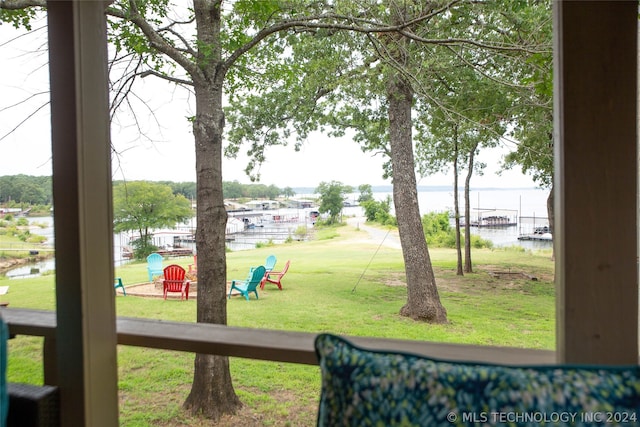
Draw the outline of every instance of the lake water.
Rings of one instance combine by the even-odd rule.
[[[31,277],[35,277],[41,275],[41,274],[55,269],[55,259],[47,259],[47,260],[35,263],[32,263],[15,268],[7,271],[6,276],[11,279],[27,278]]]
[[[523,189],[479,189],[470,191],[470,204],[472,220],[481,211],[483,216],[491,215],[492,210],[516,219],[517,226],[505,227],[472,227],[471,232],[492,241],[496,246],[508,246],[517,245],[529,249],[552,249],[552,241],[519,240],[518,236],[531,234],[536,227],[548,225],[546,205],[549,191],[535,188],[525,188]],[[442,190],[432,190],[430,191],[418,191],[418,201],[421,215],[433,212],[453,212],[454,202],[454,191]],[[464,216],[464,193],[459,192],[460,214]],[[374,197],[378,200],[384,200],[393,193],[374,193]],[[355,193],[349,196],[355,202],[360,194]]]
[[[470,201],[471,209],[494,209],[513,210],[518,212],[518,216],[532,216],[547,217],[546,202],[549,192],[545,190],[530,188],[523,189],[482,189],[470,191]],[[441,190],[432,190],[428,191],[419,191],[418,196],[418,201],[421,213],[452,211],[454,204],[454,196],[453,191]],[[373,193],[375,200],[385,200],[387,196],[392,196],[392,193],[383,193]],[[460,191],[459,196],[461,213],[464,208],[464,194]],[[357,201],[359,193],[349,194],[349,200]]]
[[[546,224],[546,200],[548,196],[548,190],[532,189],[482,189],[469,192],[472,212],[494,210],[515,215],[518,219],[525,217],[517,226],[496,228],[484,227],[472,227],[472,233],[492,241],[495,246],[505,246],[518,245],[530,249],[551,249],[552,243],[548,241],[522,241],[517,238],[523,234],[529,234],[533,231],[532,227]],[[274,224],[258,227],[236,236],[234,241],[230,241],[226,244],[233,250],[244,250],[254,248],[257,242],[267,242],[271,240],[275,243],[281,243],[289,236],[295,237],[296,230],[300,226],[312,227],[309,221],[293,224]],[[453,212],[453,192],[444,190],[431,190],[418,192],[418,201],[422,215],[431,212]],[[33,277],[55,268],[54,260],[48,260],[43,262],[26,265],[9,271],[6,275],[11,278]],[[28,217],[30,223],[45,226],[32,230],[33,233],[46,236],[51,245],[54,240],[53,217]],[[128,243],[129,237],[125,233],[114,235],[114,258],[117,266],[128,261],[122,257],[122,247]],[[307,210],[280,209],[265,211],[271,214],[289,215],[294,213],[301,218],[308,218]],[[362,216],[362,208],[355,206],[345,208],[343,212],[345,216]],[[392,193],[377,192],[373,194],[376,200],[385,200]],[[347,197],[354,205],[360,193],[353,193]],[[460,194],[461,214],[464,208],[463,194]],[[186,247],[194,247],[194,243],[182,243]],[[297,194],[298,199],[306,196]]]

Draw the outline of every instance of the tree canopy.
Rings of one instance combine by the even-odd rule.
[[[328,224],[334,224],[339,222],[339,217],[344,206],[345,196],[353,191],[352,187],[337,181],[332,181],[330,182],[321,182],[316,189],[315,192],[319,194],[320,198],[319,212],[329,214]]]
[[[118,232],[127,231],[134,231],[139,232],[134,255],[141,260],[156,249],[151,243],[151,231],[155,229],[168,228],[174,228],[176,224],[187,220],[193,216],[190,201],[180,194],[174,195],[170,186],[142,181],[135,181],[116,185],[113,190],[114,210],[114,231]]]
[[[50,205],[52,202],[52,182],[50,176],[11,175],[13,176],[0,176],[0,203],[7,203],[11,202],[22,203],[33,205],[37,204],[42,205]]]

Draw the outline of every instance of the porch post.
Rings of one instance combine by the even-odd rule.
[[[118,426],[118,418],[116,333],[114,293],[111,176],[109,120],[105,1],[47,1],[49,39],[53,169],[53,188],[56,264],[57,327],[56,336],[57,372],[56,378],[61,394],[61,426]]]
[[[626,1],[581,1],[559,0],[554,2],[554,81],[555,219],[554,236],[556,260],[557,314],[557,354],[560,362],[596,364],[638,364],[638,348],[637,181],[637,37],[638,3]]]

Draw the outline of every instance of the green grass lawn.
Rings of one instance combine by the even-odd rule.
[[[429,325],[401,317],[397,314],[407,298],[401,250],[378,247],[377,243],[365,241],[366,232],[347,226],[328,231],[318,231],[315,241],[284,244],[228,254],[228,279],[243,279],[251,266],[259,265],[271,254],[277,255],[276,271],[291,259],[291,266],[283,281],[283,291],[268,283],[259,300],[234,297],[228,301],[228,324],[234,326],[423,340],[545,349],[553,349],[555,344],[555,292],[553,282],[553,263],[548,252],[529,252],[515,249],[499,250],[477,250],[473,252],[475,272],[461,277],[455,275],[455,252],[447,249],[430,249],[442,302],[447,310],[450,323],[445,325]],[[202,426],[213,425],[204,420],[187,416],[180,408],[189,391],[193,373],[193,354],[120,346],[118,350],[121,426]],[[303,426],[315,424],[320,375],[317,367],[237,358],[231,358],[231,369],[235,389],[245,406],[240,414],[216,425],[258,425]],[[193,322],[196,317],[196,301],[117,296],[117,315]],[[10,341],[8,380],[42,384],[42,339],[28,337],[18,337]],[[1,297],[13,307],[54,309],[54,277],[50,275],[31,279],[0,281],[0,285],[10,285],[10,293]],[[116,270],[126,285],[147,281],[146,263],[131,263]],[[539,279],[531,280],[523,276],[497,279],[489,275],[489,271],[523,272]],[[192,257],[174,260],[185,267],[193,262]]]

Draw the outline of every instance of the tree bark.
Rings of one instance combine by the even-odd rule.
[[[457,257],[457,276],[464,276],[463,267],[461,241],[460,209],[459,206],[458,183],[459,179],[458,172],[458,150],[457,125],[454,129],[454,156],[453,161],[454,183],[454,206],[455,228],[456,249]],[[465,229],[468,229],[470,223],[466,222],[465,225]]]
[[[198,255],[198,278],[197,323],[227,324],[226,259],[225,235],[227,214],[224,206],[222,176],[222,138],[224,126],[222,99],[224,72],[221,67],[220,50],[215,48],[220,44],[220,2],[194,1],[198,36],[201,46],[214,47],[199,59],[198,63],[201,74],[193,77],[196,103],[196,114],[193,126],[195,142],[197,190],[197,212],[196,247]],[[194,365],[194,376],[191,391],[183,406],[192,413],[216,420],[226,414],[234,414],[242,405],[234,390],[230,374],[228,357],[196,353]]]
[[[549,232],[553,236],[554,230],[554,220],[555,216],[554,211],[554,188],[552,184],[547,200],[547,210],[549,226]],[[551,259],[555,261],[555,243],[552,247],[552,252]],[[553,237],[551,237],[555,240],[555,237]]]
[[[415,320],[439,323],[447,323],[446,311],[440,301],[433,270],[421,221],[418,203],[412,139],[412,126],[411,113],[413,97],[413,91],[409,83],[395,70],[389,78],[387,85],[387,95],[389,102],[389,116],[391,155],[393,175],[393,187],[394,203],[405,266],[407,285],[407,303],[400,309],[400,314]]]
[[[464,273],[473,273],[471,254],[471,242],[470,219],[470,200],[469,196],[470,188],[470,181],[473,173],[475,152],[477,147],[477,143],[469,153],[469,158],[468,162],[467,175],[465,181],[465,221],[467,225],[465,228],[465,258]]]

